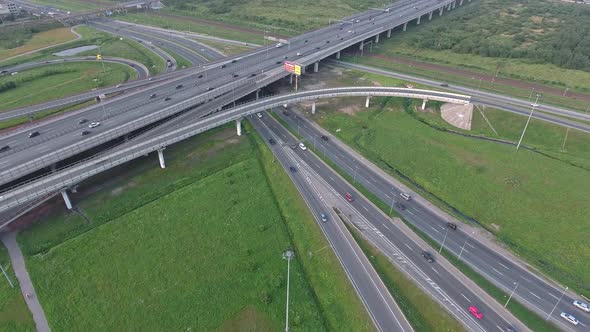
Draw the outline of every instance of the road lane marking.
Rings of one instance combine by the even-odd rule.
[[[472,301],[463,294],[460,295],[465,298],[468,302],[470,302]]]
[[[503,276],[503,273],[502,273],[496,269],[492,267],[493,270],[497,273]]]
[[[431,226],[429,227],[438,233],[439,233],[441,232],[437,229]]]
[[[387,198],[391,198],[388,194],[384,194]]]
[[[391,231],[391,229],[386,225],[388,224],[383,224],[383,226],[387,229]]]
[[[371,177],[370,177],[373,182],[377,183],[377,180],[375,178]]]
[[[440,275],[440,274],[437,270],[432,267],[431,267],[434,272],[438,275]]]
[[[365,211],[369,212],[368,209],[364,206],[362,206]]]
[[[541,297],[540,297],[532,292],[529,291],[530,294],[534,296],[540,300],[541,300]]]
[[[500,327],[501,326],[496,325],[497,328],[502,332],[506,331]]]
[[[522,276],[520,276],[520,278],[528,282],[530,282],[532,281]]]
[[[474,249],[475,249],[475,247],[469,243],[467,243],[467,245]]]
[[[408,213],[412,215],[413,215],[415,214],[410,211],[408,209],[407,212]]]
[[[497,263],[506,269],[509,269],[507,266],[501,263]]]
[[[412,249],[408,244],[404,243],[404,244],[408,249],[412,250]]]
[[[331,176],[329,176],[330,179],[335,182],[335,179]]]
[[[553,297],[554,298],[559,300],[560,299],[556,296],[550,293],[546,293],[549,295]]]

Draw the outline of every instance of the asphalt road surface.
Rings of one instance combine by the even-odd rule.
[[[491,303],[482,298],[482,293],[476,289],[471,289],[464,284],[461,278],[450,272],[445,265],[440,263],[443,259],[434,252],[418,243],[414,239],[409,237],[393,222],[344,180],[328,167],[314,154],[310,150],[304,151],[297,146],[298,142],[280,123],[266,113],[262,118],[255,120],[262,122],[273,133],[266,133],[266,140],[272,138],[286,149],[290,149],[316,174],[342,198],[347,193],[351,193],[355,201],[349,203],[362,217],[365,223],[375,228],[377,232],[388,240],[408,266],[407,273],[415,280],[421,280],[425,286],[448,311],[472,329],[479,331],[498,331],[519,323],[516,321],[509,321],[503,308],[496,303]],[[474,304],[483,314],[483,318],[479,320],[473,317],[468,310]],[[427,262],[421,255],[425,250],[436,256],[436,262],[432,263]],[[290,148],[291,144],[296,147]],[[290,164],[286,166],[296,166]]]
[[[393,204],[393,208],[406,220],[411,223],[434,240],[440,243],[445,239],[444,248],[457,256],[461,255],[461,259],[486,278],[507,293],[511,293],[518,283],[513,297],[540,315],[540,319],[545,319],[551,313],[550,319],[562,329],[569,331],[588,331],[590,324],[590,315],[575,308],[572,304],[574,299],[582,300],[554,283],[545,279],[524,267],[526,264],[511,256],[506,256],[481,241],[472,234],[466,234],[461,229],[460,222],[456,220],[448,220],[440,210],[405,187],[326,131],[291,110],[291,115],[287,116],[281,112],[276,113],[301,135],[309,145],[315,145],[318,150],[345,172],[355,178],[357,182],[379,198],[385,204],[399,203],[405,206],[404,210]],[[580,320],[580,324],[576,327],[564,321],[558,316],[562,311],[570,313]],[[408,192],[414,198],[410,201],[404,201],[399,194],[403,192]],[[447,221],[452,221],[459,225],[456,231],[446,228]],[[328,141],[321,140],[322,135],[328,137]]]

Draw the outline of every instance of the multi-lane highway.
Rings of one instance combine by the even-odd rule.
[[[572,305],[573,299],[578,299],[574,294],[567,292],[565,288],[538,276],[535,272],[527,268],[525,263],[510,255],[504,250],[499,250],[470,233],[465,233],[459,225],[458,230],[451,230],[446,227],[448,221],[461,225],[461,223],[437,208],[354,151],[329,133],[291,109],[293,115],[287,116],[281,112],[276,113],[293,128],[298,128],[299,132],[310,145],[315,144],[316,149],[332,161],[342,170],[355,178],[358,183],[382,200],[385,204],[390,205],[394,202],[402,202],[404,209],[393,204],[394,209],[406,220],[436,241],[442,243],[446,233],[445,249],[458,256],[486,278],[508,293],[514,290],[516,283],[519,283],[513,297],[537,313],[542,317],[550,319],[562,329],[570,331],[584,331],[590,329],[590,315],[579,310]],[[563,311],[573,314],[581,321],[576,328],[558,316]],[[401,191],[409,193],[414,197],[411,201],[404,201],[400,195]],[[321,136],[329,137],[328,141],[322,140]]]
[[[474,331],[505,331],[508,327],[517,326],[521,330],[526,329],[499,304],[477,287],[468,283],[441,257],[437,257],[434,263],[429,262],[420,255],[425,251],[433,252],[417,237],[408,235],[409,230],[404,230],[405,226],[394,222],[380,211],[349,184],[328,167],[312,152],[308,150],[304,151],[297,146],[298,141],[271,116],[265,114],[262,118],[253,118],[252,122],[266,140],[273,139],[276,143],[270,146],[287,169],[290,166],[309,174],[316,181],[312,184],[328,186],[342,203],[346,193],[351,193],[354,201],[344,203],[356,213],[349,218],[372,228],[373,233],[378,235],[374,241],[384,241],[385,254],[389,254],[391,259],[421,287],[467,327]],[[483,319],[477,319],[469,313],[469,307],[474,305],[483,313]],[[290,160],[282,157],[280,152],[294,156]],[[338,223],[337,218],[333,218],[329,223]]]
[[[11,170],[15,175],[19,170],[24,171],[23,163],[29,162],[26,171],[47,166],[49,160],[38,157],[48,151],[53,151],[68,147],[69,153],[64,152],[63,159],[82,151],[83,146],[88,147],[88,141],[95,138],[83,138],[77,133],[81,129],[77,124],[78,119],[83,117],[90,122],[108,122],[92,131],[96,133],[117,127],[121,133],[135,129],[128,120],[150,117],[154,122],[160,119],[151,115],[157,110],[167,105],[192,100],[192,105],[217,97],[231,89],[238,88],[241,84],[252,87],[252,92],[259,88],[247,79],[255,75],[269,78],[268,72],[274,69],[280,69],[283,61],[289,60],[298,62],[305,66],[316,62],[351,45],[357,45],[364,40],[443,6],[452,1],[429,1],[419,2],[404,1],[391,5],[389,11],[371,10],[354,16],[354,21],[333,25],[292,38],[289,44],[281,47],[269,46],[242,56],[231,58],[215,67],[204,70],[200,73],[168,83],[156,91],[151,89],[120,100],[109,109],[103,104],[76,114],[76,118],[49,124],[43,124],[30,131],[37,131],[41,134],[31,140],[21,134],[11,135],[0,140],[0,145],[10,145],[11,159],[2,166],[6,169],[10,161],[19,161],[18,165],[12,165]],[[231,96],[226,96],[228,103],[234,100]],[[279,79],[285,75],[276,75],[274,79]],[[165,97],[172,98],[163,102]],[[195,98],[207,94],[207,97]],[[155,93],[157,97],[150,97]]]

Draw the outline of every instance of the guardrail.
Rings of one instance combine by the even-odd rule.
[[[349,88],[336,88],[307,91],[284,95],[270,96],[253,102],[249,102],[210,116],[198,121],[170,131],[156,137],[146,139],[132,146],[120,149],[109,154],[100,155],[85,162],[39,179],[33,183],[18,187],[4,193],[0,197],[0,212],[25,203],[38,197],[58,191],[80,182],[85,179],[126,162],[145,155],[203,132],[263,110],[285,104],[304,101],[347,96],[394,96],[443,101],[464,104],[469,104],[471,96],[419,89],[376,87],[351,87]]]

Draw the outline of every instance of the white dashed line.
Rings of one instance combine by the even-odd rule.
[[[412,250],[412,249],[408,244],[404,243],[404,244],[408,249]]]
[[[431,229],[432,229],[438,233],[439,233],[441,232],[437,229],[431,226],[430,225]]]
[[[530,282],[532,281],[522,276],[520,276],[520,278],[528,282]]]
[[[383,224],[384,227],[391,231],[391,229],[386,225],[388,224]]]
[[[335,179],[331,176],[329,176],[330,179],[335,182]]]
[[[500,327],[501,326],[496,325],[497,328],[502,332],[506,331]]]
[[[368,209],[364,206],[362,206],[365,211],[369,212]]]
[[[493,270],[497,273],[503,276],[503,273],[502,273],[496,269],[492,267]]]
[[[408,213],[412,215],[413,215],[415,214],[410,211],[408,209],[407,212]]]
[[[506,269],[510,269],[508,267],[501,263],[497,263]]]
[[[438,275],[440,275],[440,274],[437,270],[432,267],[431,267],[434,272]]]
[[[542,298],[537,295],[529,291],[530,294],[534,296],[540,300],[542,300],[540,299]]]
[[[550,293],[547,294],[551,296],[554,298],[559,300],[560,299],[556,296]]]
[[[461,296],[462,296],[469,302],[471,302],[471,300],[467,298],[464,294],[461,294]]]

